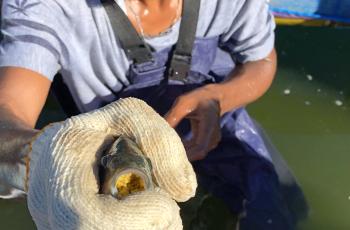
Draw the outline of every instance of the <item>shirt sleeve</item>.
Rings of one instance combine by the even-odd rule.
[[[54,6],[55,1],[47,0],[2,0],[2,7],[1,29],[2,37],[0,47],[0,66],[8,66],[25,68],[36,72],[52,80],[54,76],[60,68],[60,58],[62,43],[58,33],[60,19],[56,17],[57,11]]]
[[[267,56],[272,50],[274,46],[274,41],[275,37],[274,33],[275,25],[274,19],[270,11],[266,0],[241,0],[240,9],[234,18],[231,25],[226,33],[222,37],[221,41],[224,49],[229,51],[236,62],[243,63],[259,60]]]

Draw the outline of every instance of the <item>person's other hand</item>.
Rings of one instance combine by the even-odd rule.
[[[184,119],[189,119],[191,124],[192,136],[190,140],[184,141],[184,143],[189,160],[192,161],[200,160],[206,157],[209,151],[215,148],[221,139],[220,118],[220,104],[218,98],[219,94],[210,88],[212,87],[202,87],[200,88],[178,97],[170,110],[165,116],[165,118],[170,125],[174,128]]]

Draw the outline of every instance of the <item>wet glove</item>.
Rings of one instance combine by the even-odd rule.
[[[38,229],[178,229],[182,229],[182,225],[178,207],[175,201],[185,201],[194,195],[197,184],[195,175],[191,165],[187,159],[185,151],[180,139],[172,128],[150,107],[138,99],[129,98],[120,100],[98,110],[70,118],[63,122],[49,125],[32,141],[29,166],[28,191],[28,207]],[[154,190],[140,192],[119,200],[109,195],[99,194],[99,180],[97,165],[103,151],[120,135],[126,136],[133,140],[151,161],[153,168],[152,172],[156,186]]]

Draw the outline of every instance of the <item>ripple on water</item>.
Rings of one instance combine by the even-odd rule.
[[[340,100],[335,100],[334,103],[336,106],[343,106],[343,102]]]
[[[290,89],[285,89],[283,92],[284,95],[290,95],[291,91]]]
[[[305,76],[307,77],[306,78],[310,81],[314,80],[313,79],[313,76],[309,74]]]

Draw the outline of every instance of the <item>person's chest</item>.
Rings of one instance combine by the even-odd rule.
[[[71,92],[77,93],[74,97],[80,101],[79,103],[85,106],[84,110],[88,111],[103,103],[111,101],[115,99],[115,94],[132,83],[129,75],[131,62],[127,57],[116,35],[118,36],[118,28],[113,29],[111,25],[110,20],[105,10],[99,1],[82,1],[74,1],[76,10],[69,9],[67,16],[70,17],[72,22],[67,27],[70,31],[64,40],[66,46],[62,64],[62,74]],[[228,26],[222,21],[225,21],[220,12],[224,9],[221,5],[216,5],[216,0],[202,0],[196,34],[197,47],[199,52],[194,52],[193,65],[195,69],[208,71],[210,67],[207,60],[214,56],[215,49],[218,45],[220,35],[225,32]],[[154,48],[154,52],[156,53],[174,46],[178,39],[181,20],[178,20],[171,28],[169,33],[159,36],[151,38],[145,38],[145,42]],[[209,47],[213,50],[212,55],[208,55]],[[97,98],[98,102],[92,104]]]
[[[93,48],[99,48],[107,53],[114,52],[121,48],[118,40],[115,36],[118,32],[118,28],[112,28],[110,22],[111,18],[108,17],[104,8],[99,0],[88,0],[84,1],[74,1],[73,6],[77,9],[71,10],[70,21],[70,34],[68,42],[74,56],[73,52],[79,52]],[[235,1],[228,5],[229,0],[202,0],[200,10],[197,28],[196,37],[200,38],[217,37],[224,33],[231,26],[233,15],[233,10]],[[179,33],[179,25],[181,22],[181,17],[173,23],[170,19],[167,24],[169,27],[160,28],[160,32],[168,31],[164,34],[161,32],[159,36],[145,37],[144,41],[157,50],[172,46],[176,43]],[[136,30],[140,30],[139,25],[136,25],[134,13],[126,3],[129,0],[117,0],[126,15],[126,17],[130,19]],[[152,23],[145,21],[144,28],[152,27]]]
[[[121,84],[128,84],[127,73],[131,63],[116,36],[118,33],[118,28],[112,28],[110,21],[111,20],[108,16],[100,1],[94,0],[88,1],[75,1],[73,6],[77,10],[70,10],[72,21],[69,35],[66,39],[67,48],[62,66],[70,75],[79,78],[85,78],[89,76],[106,84],[112,85]],[[211,0],[202,0],[198,22],[196,36],[199,39],[206,39],[215,38],[219,43],[219,38],[229,27],[230,21],[224,19],[232,17],[227,15],[229,11],[222,2],[227,2],[229,1]],[[145,42],[149,44],[156,52],[173,46],[176,44],[179,34],[179,30],[181,18],[176,23],[169,28],[167,33],[160,36],[149,38],[144,38]],[[125,4],[122,8],[126,14]]]

